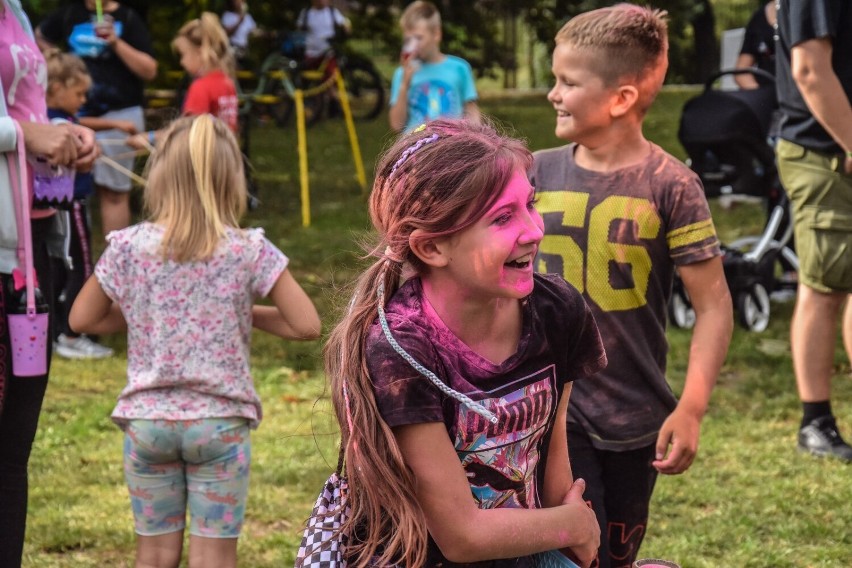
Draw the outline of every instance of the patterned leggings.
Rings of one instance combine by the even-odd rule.
[[[190,534],[210,538],[238,538],[243,523],[249,485],[250,447],[250,434],[246,419],[240,418],[218,418],[187,421],[150,420],[131,420],[125,429],[124,466],[135,522],[136,533],[145,536],[154,536],[184,530],[187,506],[190,514]]]

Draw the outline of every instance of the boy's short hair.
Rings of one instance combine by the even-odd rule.
[[[578,49],[587,51],[595,60],[594,69],[607,86],[614,86],[625,80],[636,85],[640,92],[639,108],[644,113],[652,102],[662,85],[668,63],[667,11],[626,3],[620,4],[583,13],[571,19],[560,29],[554,38],[557,44],[567,43]]]
[[[401,16],[400,20],[400,24],[403,29],[410,29],[420,21],[425,21],[431,29],[441,29],[441,16],[439,10],[432,2],[424,0],[417,0],[406,7]]]

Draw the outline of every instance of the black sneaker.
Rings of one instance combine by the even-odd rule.
[[[852,462],[852,446],[848,445],[840,436],[833,416],[824,416],[813,420],[799,431],[798,438],[798,449],[818,456],[829,456],[838,458],[847,462]]]

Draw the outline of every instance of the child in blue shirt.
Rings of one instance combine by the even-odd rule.
[[[440,52],[440,43],[442,38],[440,13],[432,2],[418,0],[409,5],[403,13],[400,23],[406,43],[401,56],[401,65],[396,69],[392,80],[389,118],[391,128],[397,131],[410,130],[428,121],[440,118],[467,118],[478,122],[480,114],[477,104],[478,95],[474,82],[471,66],[462,58]]]

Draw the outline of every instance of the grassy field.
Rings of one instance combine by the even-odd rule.
[[[659,479],[643,555],[675,559],[684,567],[852,567],[852,487],[849,466],[802,456],[794,450],[799,408],[792,376],[787,333],[792,304],[774,304],[770,329],[758,335],[738,328],[704,425],[699,458],[685,475]],[[107,361],[75,362],[55,359],[32,459],[29,527],[24,564],[28,567],[132,567],[134,540],[131,514],[121,468],[122,433],[108,419],[116,397],[125,382],[125,339],[118,336],[103,338],[119,355]],[[326,395],[320,357],[321,343],[289,343],[256,333],[253,349],[253,374],[264,405],[265,419],[253,438],[252,482],[246,527],[240,540],[241,565],[254,568],[292,566],[302,525],[325,478],[334,467],[336,434]],[[301,228],[295,129],[258,128],[254,133],[252,154],[261,184],[262,207],[248,216],[247,225],[264,226],[269,237],[290,256],[294,273],[313,297],[329,329],[338,312],[345,288],[362,263],[357,241],[368,225],[362,193],[357,183],[343,123],[326,121],[308,131],[313,225]],[[535,149],[559,144],[553,135],[553,114],[543,97],[484,100],[484,110],[501,120]],[[694,92],[668,89],[662,93],[647,121],[647,136],[675,154],[684,157],[675,135],[682,104]],[[852,437],[852,384],[848,360],[838,342],[834,406],[846,433]],[[724,240],[759,230],[763,219],[757,207],[742,206],[715,213]],[[377,154],[390,140],[385,117],[358,127],[368,177]],[[671,329],[669,377],[677,390],[685,368],[690,333]]]

